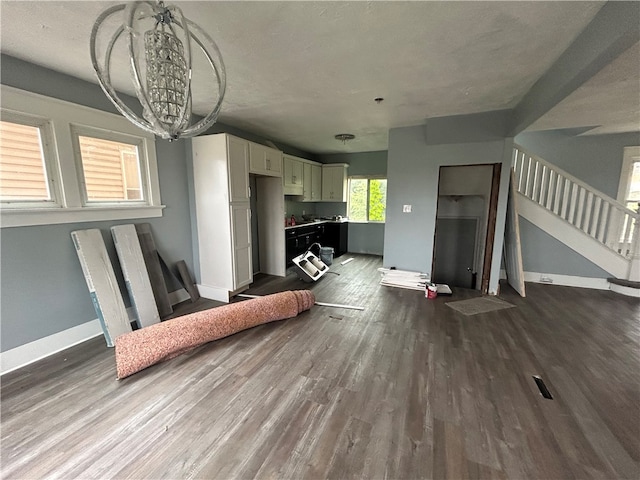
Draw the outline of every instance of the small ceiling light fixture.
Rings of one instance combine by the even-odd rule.
[[[378,97],[373,100],[378,104],[379,104],[385,99],[381,97]]]
[[[355,138],[355,135],[347,133],[343,133],[339,134],[336,134],[334,138],[341,141],[344,145],[347,141],[352,140]]]
[[[163,1],[139,1],[112,6],[100,14],[92,29],[90,41],[91,59],[102,89],[121,114],[137,126],[164,139],[174,140],[183,137],[195,136],[210,127],[218,117],[226,88],[226,74],[221,54],[215,42],[197,25],[183,16],[182,11],[174,5],[165,6]],[[211,95],[215,102],[213,109],[201,120],[191,126],[192,102],[192,44],[201,50],[213,71],[215,90]],[[121,37],[125,37],[132,82],[143,111],[143,118],[137,115],[120,99],[111,82],[111,58],[115,44]],[[122,19],[111,37],[106,37],[101,33],[109,24],[112,28],[119,12],[123,12]],[[108,40],[103,46],[98,38]]]

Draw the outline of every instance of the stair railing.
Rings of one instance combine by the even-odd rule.
[[[527,152],[516,144],[513,153],[513,164],[518,192],[564,220],[617,253],[627,258],[633,257],[638,247],[638,228],[640,224],[640,215],[616,200],[606,195],[541,158]]]

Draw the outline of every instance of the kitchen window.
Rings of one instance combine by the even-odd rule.
[[[0,91],[2,98],[0,133],[0,218],[2,228],[25,226],[148,218],[162,216],[155,144],[156,140],[153,135],[143,132],[121,116],[2,85]]]
[[[350,177],[349,180],[347,212],[348,210],[348,217],[350,222],[365,222],[384,223],[386,215],[386,202],[387,182],[386,178],[374,177]]]

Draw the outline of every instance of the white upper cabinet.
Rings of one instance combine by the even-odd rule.
[[[284,195],[303,195],[304,164],[302,159],[290,155],[284,154],[283,156],[284,172]]]
[[[250,197],[248,164],[249,166],[249,143],[245,140],[230,136],[227,137],[229,180],[230,202],[248,202]]]
[[[313,164],[311,171],[311,201],[322,201],[322,166]]]
[[[251,142],[249,142],[249,172],[253,174],[280,177],[282,177],[282,152],[278,150],[262,145]]]
[[[347,202],[347,170],[348,164],[329,164],[322,166],[322,201],[341,202]]]
[[[308,202],[312,201],[312,171],[313,165],[308,162],[303,162],[303,196],[302,201]]]
[[[306,202],[317,202],[322,200],[322,168],[321,164],[313,162],[307,160],[303,160],[303,184],[302,197],[301,201]]]

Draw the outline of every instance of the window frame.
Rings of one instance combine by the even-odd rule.
[[[618,202],[626,206],[632,179],[633,168],[635,163],[640,163],[640,146],[626,146],[623,151],[623,159],[618,190],[618,196],[617,198]]]
[[[57,202],[54,206],[22,202],[2,203],[0,210],[0,228],[12,227],[120,220],[160,217],[165,206],[161,204],[157,159],[154,136],[139,129],[122,116],[7,86],[0,85],[1,104],[0,113],[3,119],[18,118],[35,118],[47,123],[49,155],[45,157],[45,165],[55,188],[51,193],[56,195]],[[83,196],[83,187],[77,162],[74,131],[102,132],[115,138],[126,138],[130,144],[132,138],[140,142],[139,153],[141,157],[141,175],[147,183],[145,202],[85,202]]]
[[[25,209],[26,208],[60,208],[62,196],[59,187],[60,184],[59,165],[57,154],[54,144],[52,127],[50,121],[43,117],[8,111],[1,111],[1,120],[10,123],[33,127],[39,130],[41,148],[41,152],[43,157],[45,180],[48,189],[50,200],[0,200],[0,204],[1,208]]]
[[[369,220],[369,212],[370,190],[370,180],[387,180],[387,177],[384,175],[353,175],[348,177],[347,196],[347,217],[350,211],[351,197],[351,179],[362,180],[367,180],[366,208],[366,212],[367,220],[364,221],[360,220],[354,220],[349,217],[349,222],[352,223],[369,224],[367,223],[376,224],[386,224],[386,201],[385,204],[385,220],[381,221]]]
[[[90,208],[97,206],[112,206],[117,207],[122,206],[147,205],[149,196],[148,162],[146,158],[146,150],[144,147],[144,142],[138,137],[81,125],[71,125],[71,134],[73,139],[74,153],[83,205]],[[138,156],[138,162],[143,200],[107,200],[103,201],[95,200],[89,200],[87,190],[79,138],[80,136],[93,138],[132,145],[136,145]],[[123,181],[126,190],[126,176],[124,172],[124,161],[121,153],[120,157],[123,174]]]

